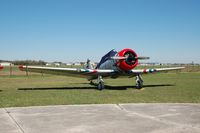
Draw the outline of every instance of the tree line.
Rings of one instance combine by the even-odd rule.
[[[38,60],[18,60],[12,61],[4,60],[0,60],[0,62],[9,62],[15,65],[46,65],[46,62],[41,60],[37,61]]]

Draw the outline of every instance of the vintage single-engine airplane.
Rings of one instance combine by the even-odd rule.
[[[112,50],[102,57],[101,61],[97,64],[96,69],[95,67],[94,69],[89,60],[87,62],[85,66],[85,68],[67,68],[49,67],[29,66],[19,66],[19,69],[23,71],[37,72],[42,73],[52,74],[69,76],[78,77],[84,77],[88,79],[92,83],[93,80],[97,80],[97,86],[99,90],[101,90],[105,88],[103,78],[112,78],[114,79],[119,77],[124,76],[131,78],[132,77],[136,77],[136,88],[141,89],[143,86],[143,81],[141,77],[142,74],[153,73],[165,71],[175,70],[179,70],[185,68],[183,67],[177,67],[165,68],[145,69],[134,69],[138,64],[138,60],[150,59],[148,58],[150,57],[142,57],[138,56],[134,50],[127,48],[118,52],[114,50]]]

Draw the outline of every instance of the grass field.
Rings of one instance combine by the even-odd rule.
[[[200,72],[180,73],[171,73],[151,74],[143,76],[145,88],[141,90],[134,89],[135,82],[134,78],[129,79],[125,78],[121,79],[105,79],[106,89],[102,91],[97,90],[96,87],[89,85],[86,79],[67,77],[61,76],[47,75],[43,75],[39,74],[29,73],[29,76],[26,76],[26,73],[18,71],[14,67],[12,76],[9,76],[9,68],[5,68],[7,69],[0,71],[0,107],[13,107],[47,105],[55,105],[78,104],[94,104],[117,103],[182,103],[200,103]]]

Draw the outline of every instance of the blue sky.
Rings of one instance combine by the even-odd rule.
[[[88,58],[94,61],[99,61],[102,55],[112,49],[120,50],[124,48],[133,48],[140,56],[149,56],[151,57],[150,61],[157,62],[173,62],[184,63],[193,62],[200,63],[200,1],[198,0],[0,0],[0,59],[14,60],[29,59],[51,61],[61,61],[65,62],[84,61]]]

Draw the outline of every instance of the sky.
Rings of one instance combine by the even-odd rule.
[[[177,63],[192,63],[190,62],[200,63],[200,0],[0,0],[0,60],[42,60],[50,62],[55,61],[69,62],[84,61],[88,58],[95,62],[100,60],[101,57],[112,49],[119,51],[125,48],[130,48],[136,51],[137,54],[141,56],[148,56],[151,58],[148,62]]]

